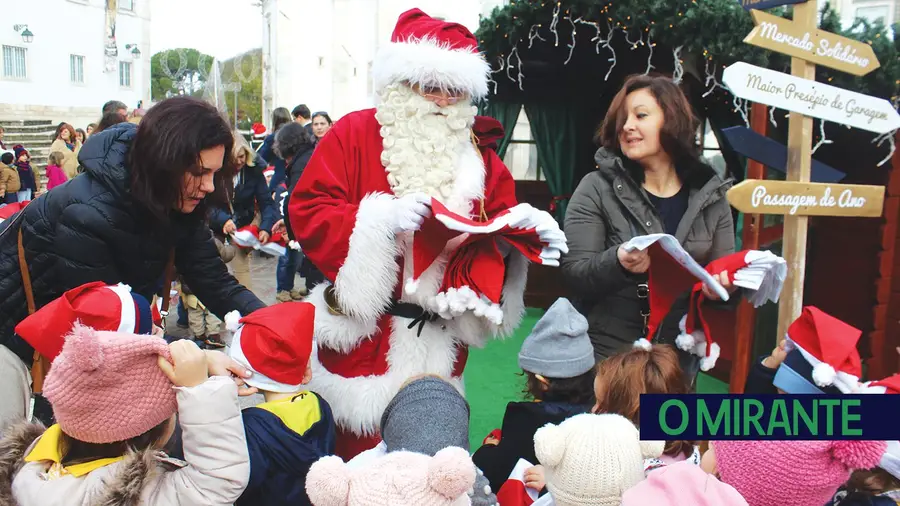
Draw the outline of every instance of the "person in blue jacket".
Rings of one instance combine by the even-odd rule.
[[[240,167],[234,175],[233,184],[225,184],[226,207],[215,207],[210,210],[210,226],[215,234],[227,236],[248,225],[258,225],[258,238],[261,243],[267,243],[273,234],[282,233],[284,225],[272,196],[267,187],[263,172],[267,163],[252,151],[244,138],[239,135],[235,135],[233,155],[236,167]],[[232,263],[234,276],[240,284],[252,290],[249,256],[251,250],[239,248]],[[255,220],[258,211],[260,220]]]
[[[244,380],[248,386],[257,388],[265,397],[265,403],[244,409],[242,413],[250,459],[250,481],[236,506],[294,506],[311,504],[305,489],[306,477],[310,467],[320,458],[334,453],[336,440],[335,423],[331,409],[325,400],[304,388],[311,378],[310,356],[312,348],[315,306],[304,302],[291,302],[262,309],[242,319],[236,328],[229,322],[235,333],[229,353],[234,361],[252,371],[252,375]]]
[[[276,133],[284,126],[293,122],[291,114],[286,107],[278,107],[273,112],[271,133],[265,137],[263,144],[259,149],[258,154],[274,168],[274,173],[269,183],[268,188],[270,193],[275,193],[280,186],[285,182],[286,174],[286,164],[284,160],[277,156],[274,150]]]

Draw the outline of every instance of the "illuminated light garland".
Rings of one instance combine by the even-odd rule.
[[[812,149],[811,154],[815,154],[818,149],[823,145],[828,144],[833,144],[833,141],[826,138],[825,127],[824,129],[825,124],[825,120],[820,120],[819,124],[820,128],[820,138],[819,140]]]
[[[567,58],[564,63],[564,65],[568,65],[572,58],[576,44],[576,37],[577,33],[576,26],[575,22],[568,15],[566,18],[570,23],[572,27],[572,42],[568,46],[569,50],[569,54]]]
[[[539,30],[542,25],[540,24],[536,24],[531,27],[529,34],[529,43],[528,48],[531,49],[533,45],[535,38],[545,42],[547,41],[539,34]]]
[[[648,31],[647,38],[647,44],[649,51],[647,62],[647,67],[643,75],[648,75],[652,69],[656,68],[652,63],[652,59],[654,51],[655,44],[652,43],[649,32]]]
[[[773,126],[773,127],[777,128],[778,126],[775,119],[774,113],[776,109],[775,107],[769,107],[768,113],[770,122]]]
[[[499,68],[496,70],[491,70],[490,73],[492,75],[488,77],[488,82],[494,85],[494,94],[497,95],[497,89],[498,83],[493,79],[493,75],[504,71],[506,67],[505,68],[505,63],[504,59],[500,56],[498,56]]]
[[[613,38],[615,33],[614,29],[611,25],[609,21],[607,21],[608,31],[607,39],[603,41],[603,47],[607,48],[611,52],[612,56],[608,60],[611,64],[604,78],[604,81],[608,81],[608,79],[613,69],[617,63],[617,56],[615,51],[611,44]]]
[[[680,57],[683,47],[684,46],[679,46],[673,50],[674,67],[673,70],[673,81],[675,84],[679,84],[683,81],[684,69],[683,64]]]
[[[596,30],[596,34],[591,40],[591,42],[596,42],[595,51],[596,54],[599,54],[601,45],[604,41],[601,36],[601,31],[599,23],[595,22],[585,21],[581,16],[574,21],[574,23],[583,24],[591,26]]]
[[[891,159],[895,152],[896,148],[895,141],[895,137],[898,131],[899,130],[896,130],[879,135],[870,142],[876,144],[876,147],[880,147],[886,140],[889,144],[890,148],[889,154],[876,165],[880,167],[885,164]]]
[[[559,46],[559,35],[557,29],[558,24],[559,20],[559,16],[561,7],[561,2],[557,2],[553,12],[550,30],[553,34],[555,38],[555,42],[554,46],[557,47]]]
[[[707,59],[705,63],[705,81],[704,86],[708,88],[706,92],[702,95],[703,99],[712,94],[714,90],[718,87],[723,89],[727,89],[719,83],[716,77],[715,72],[714,66],[711,72],[710,69],[710,64],[711,60]],[[710,88],[710,82],[712,82],[712,86]]]

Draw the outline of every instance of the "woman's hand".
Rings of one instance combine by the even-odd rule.
[[[723,271],[714,277],[726,290],[730,294],[737,290],[738,287],[732,284],[727,271]],[[702,289],[704,295],[710,300],[721,300],[720,296],[706,284],[704,282]]]
[[[524,473],[524,483],[526,487],[539,492],[545,488],[546,482],[544,470],[543,466],[539,465],[527,469]]]
[[[205,353],[191,340],[179,340],[169,345],[172,363],[160,356],[158,360],[159,367],[176,387],[195,387],[205,382],[208,377],[208,368]]]
[[[273,235],[277,235],[279,234],[284,235],[286,232],[286,227],[284,221],[284,219],[280,219],[280,220],[276,222],[272,229],[272,233]]]
[[[228,220],[225,224],[223,228],[223,232],[226,236],[231,234],[235,232],[236,230],[236,226],[233,220]]]
[[[222,376],[231,377],[238,387],[238,396],[249,396],[258,393],[258,389],[254,387],[247,387],[243,379],[252,377],[252,372],[223,353],[219,351],[212,351],[205,351],[209,376]]]
[[[262,230],[264,231],[260,231],[258,235],[258,239],[260,243],[265,244],[269,241],[270,237],[270,236],[269,232]]]
[[[649,253],[645,250],[640,250],[626,251],[621,245],[617,251],[617,257],[620,264],[628,271],[635,274],[645,273],[649,268],[650,262]]]

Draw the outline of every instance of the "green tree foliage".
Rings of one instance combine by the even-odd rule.
[[[179,48],[159,52],[151,57],[151,98],[155,101],[178,95],[197,95],[201,93],[207,79],[209,71],[213,61],[213,57],[190,48]]]
[[[232,90],[239,85],[237,93],[238,127],[251,123],[261,121],[262,115],[262,49],[254,49],[222,62],[222,81],[227,89]],[[234,91],[228,91],[225,95],[231,110],[234,106]]]

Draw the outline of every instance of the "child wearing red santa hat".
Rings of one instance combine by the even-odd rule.
[[[237,506],[310,505],[305,488],[307,474],[311,465],[322,457],[335,453],[335,423],[329,406],[325,400],[304,388],[311,378],[310,356],[312,352],[315,307],[309,303],[289,302],[261,309],[241,319],[236,313],[226,314],[226,326],[235,332],[230,350],[230,357],[253,372],[252,376],[244,381],[250,386],[257,388],[265,397],[265,403],[242,411],[251,463],[250,484],[237,502]]]

